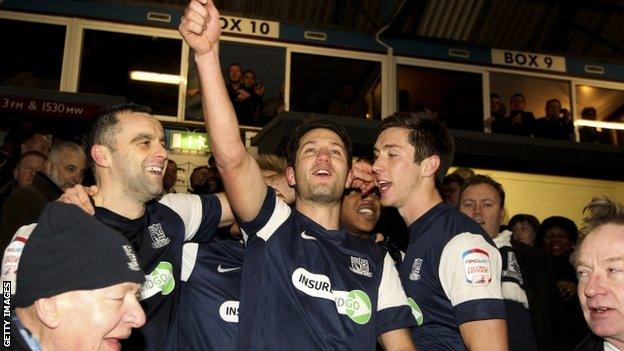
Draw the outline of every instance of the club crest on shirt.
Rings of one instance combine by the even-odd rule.
[[[350,257],[351,261],[351,265],[350,270],[355,273],[361,275],[368,277],[372,277],[372,273],[370,270],[370,268],[368,260],[362,258],[351,256]]]
[[[414,281],[418,281],[420,278],[420,272],[423,260],[424,259],[418,258],[416,258],[413,263],[411,271],[409,277],[410,280]]]
[[[474,248],[463,252],[462,257],[465,270],[465,280],[474,287],[479,286],[487,286],[492,280],[489,254],[485,251],[479,248]]]
[[[152,240],[152,248],[157,249],[162,248],[170,243],[170,239],[166,235],[160,223],[156,223],[148,227],[149,232]]]

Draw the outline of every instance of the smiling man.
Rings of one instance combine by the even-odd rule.
[[[607,197],[593,199],[585,208],[584,212],[588,215],[584,220],[577,248],[571,257],[571,261],[575,265],[579,279],[578,290],[578,295],[585,319],[592,333],[577,346],[576,350],[581,351],[605,351],[624,350],[624,207]]]
[[[309,119],[298,126],[288,144],[286,178],[290,186],[295,186],[296,199],[293,210],[267,186],[257,163],[247,152],[241,140],[235,112],[229,99],[221,73],[218,51],[220,32],[219,13],[211,1],[202,0],[190,2],[180,25],[180,32],[194,52],[201,82],[204,114],[216,163],[224,182],[227,196],[246,236],[247,247],[242,272],[238,350],[374,350],[377,336],[388,350],[415,350],[406,328],[415,324],[391,258],[372,242],[360,240],[340,229],[340,200],[348,180],[351,157],[351,145],[344,128],[331,121]]]

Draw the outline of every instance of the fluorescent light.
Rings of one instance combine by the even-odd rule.
[[[573,122],[577,126],[584,126],[602,128],[613,129],[624,130],[624,123],[612,122],[597,121],[591,120],[580,119]]]
[[[178,75],[165,74],[152,72],[140,71],[130,71],[130,78],[133,80],[145,81],[152,82],[179,85],[182,80],[182,78]]]

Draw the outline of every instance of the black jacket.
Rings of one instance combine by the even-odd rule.
[[[525,292],[527,296],[533,327],[538,344],[539,350],[556,350],[567,351],[573,349],[575,343],[568,335],[570,321],[565,311],[551,271],[549,262],[545,254],[533,247],[511,239],[512,247],[516,255],[523,279]]]
[[[591,333],[586,337],[576,346],[575,351],[604,351],[604,340],[592,333]]]
[[[0,234],[0,248],[3,252],[6,247],[11,241],[14,234],[21,226],[37,222],[39,216],[44,208],[48,203],[57,199],[63,194],[62,189],[57,186],[48,176],[43,173],[38,172],[33,178],[32,184],[15,190],[9,197],[2,208]]]

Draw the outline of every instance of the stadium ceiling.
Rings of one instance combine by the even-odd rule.
[[[466,44],[479,47],[547,53],[585,60],[624,64],[624,0],[290,0],[215,0],[217,7],[226,15],[257,18],[322,29],[373,34],[387,26],[380,38],[427,40]],[[187,0],[152,0],[148,2],[182,7],[186,5]],[[111,2],[122,2],[114,0],[107,0]]]

